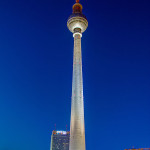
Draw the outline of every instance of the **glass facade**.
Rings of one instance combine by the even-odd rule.
[[[68,131],[54,131],[52,132],[51,141],[51,146],[50,150],[69,150],[69,144],[70,132]]]
[[[124,149],[127,150],[150,150],[150,148],[133,148],[131,149]]]

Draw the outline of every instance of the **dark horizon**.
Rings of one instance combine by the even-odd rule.
[[[55,128],[56,123],[56,130],[65,130],[67,124],[69,130],[70,126],[71,96],[72,82],[73,46],[73,38],[72,34],[67,27],[67,20],[72,11],[72,6],[76,0],[57,1],[39,0],[21,0],[7,0],[1,2],[0,8],[1,12],[0,37],[0,102],[0,150],[30,150],[34,149],[39,150],[50,150],[50,140],[52,132]],[[83,7],[83,13],[87,17],[89,25],[82,38],[83,83],[84,102],[85,112],[85,128],[86,150],[98,150],[103,149],[122,150],[132,148],[150,148],[150,49],[150,0],[125,1],[113,0],[98,1],[94,0],[90,1],[84,0],[79,0]]]

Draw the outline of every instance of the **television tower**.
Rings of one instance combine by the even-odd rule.
[[[83,89],[82,70],[82,66],[81,47],[81,41],[82,33],[86,30],[88,26],[88,22],[86,18],[82,13],[82,6],[79,2],[79,0],[76,0],[76,2],[73,6],[73,12],[69,18],[68,17],[67,25],[68,29],[73,33],[74,41],[74,45],[73,64],[73,72],[72,89],[72,93],[71,112],[71,116],[70,133],[70,137],[69,150],[85,150],[85,134],[84,115],[84,110],[83,93]]]

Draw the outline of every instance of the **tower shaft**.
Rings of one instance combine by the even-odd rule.
[[[74,46],[73,63],[73,73],[72,90],[72,95],[71,112],[71,119],[70,136],[70,141],[69,150],[85,150],[85,136],[84,119],[84,110],[83,93],[83,87],[82,70],[82,64],[81,47],[81,33],[74,33]]]

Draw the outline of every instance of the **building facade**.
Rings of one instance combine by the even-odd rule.
[[[127,150],[150,150],[150,148],[132,148],[130,149],[124,149]]]
[[[53,131],[51,137],[51,145],[50,150],[69,150],[69,146],[70,132],[68,131]]]

